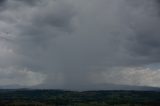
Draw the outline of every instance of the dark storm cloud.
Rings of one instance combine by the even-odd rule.
[[[7,0],[0,0],[0,4],[2,4]]]
[[[128,46],[128,50],[132,56],[142,58],[138,61],[141,63],[138,63],[139,65],[144,64],[150,64],[155,62],[159,62],[159,55],[160,51],[159,50],[160,45],[159,41],[160,37],[159,35],[160,33],[159,29],[160,25],[159,19],[160,21],[159,12],[159,8],[157,4],[154,4],[155,7],[154,8],[152,7],[144,8],[143,12],[141,17],[135,18],[136,21],[132,23],[132,19],[131,22],[132,24],[130,26],[133,30],[135,33],[135,34],[132,38],[129,44],[131,44]],[[149,11],[148,13],[144,14],[146,12],[144,11]]]
[[[0,0],[0,11],[3,10],[6,0]]]
[[[16,0],[14,1],[25,3],[31,6],[37,5],[36,4],[41,2],[41,0]]]
[[[133,1],[129,0],[103,0],[99,1],[95,0],[44,0],[46,1],[38,0],[7,0],[4,5],[2,3],[3,10],[0,14],[0,25],[1,37],[9,40],[0,39],[1,43],[0,50],[2,51],[0,55],[0,68],[10,73],[6,78],[10,80],[5,83],[10,84],[16,84],[19,79],[23,80],[23,78],[14,76],[26,75],[25,81],[20,82],[19,84],[31,86],[41,84],[40,87],[53,88],[83,88],[83,86],[88,86],[98,83],[112,83],[140,85],[159,86],[160,85],[157,81],[159,73],[159,70],[153,71],[157,73],[155,74],[151,69],[147,69],[143,66],[160,62],[159,55],[160,51],[159,34],[160,19],[159,18],[157,2],[149,0],[137,0]],[[144,79],[148,74],[153,79]],[[0,70],[0,71],[4,76],[6,72]],[[4,85],[5,80],[0,83],[0,84]],[[130,77],[133,75],[137,77]]]

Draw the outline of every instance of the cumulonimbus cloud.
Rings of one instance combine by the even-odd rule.
[[[159,32],[160,21],[158,3],[156,0],[150,1],[152,0],[102,0],[100,1],[94,0],[31,0],[33,1],[26,0],[3,0],[0,4],[0,30],[1,34],[0,39],[0,61],[0,67],[4,69],[10,67],[14,68],[14,70],[25,69],[32,70],[35,76],[41,74],[44,80],[37,80],[39,85],[41,82],[44,86],[53,88],[58,87],[62,87],[64,88],[69,87],[71,88],[78,85],[87,85],[99,82],[108,83],[105,79],[112,77],[115,81],[111,80],[109,83],[119,81],[119,84],[123,84],[123,79],[118,78],[114,78],[117,74],[121,76],[130,76],[130,72],[135,72],[136,77],[140,77],[152,72],[147,70],[144,74],[136,71],[137,67],[145,68],[145,66],[150,64],[159,63],[159,46],[160,48],[159,39],[160,30]],[[142,79],[136,78],[137,79],[127,77],[129,83],[130,80],[135,81],[134,86],[139,82],[145,83],[140,85],[153,86],[148,79],[147,82],[143,82]],[[158,78],[152,74],[151,78],[155,80]],[[118,67],[121,71],[113,70]],[[122,74],[122,69],[126,72],[126,74]],[[96,80],[92,77],[96,74]],[[131,68],[136,70],[128,71]],[[105,76],[100,75],[106,72]],[[160,86],[157,82],[156,85]]]

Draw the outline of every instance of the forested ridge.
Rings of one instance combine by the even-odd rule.
[[[0,106],[160,106],[160,92],[158,91],[86,91],[82,92],[74,91],[54,90],[28,90],[24,89],[16,90],[6,90],[2,89],[1,91],[0,89]]]

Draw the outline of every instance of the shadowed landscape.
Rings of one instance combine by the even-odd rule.
[[[15,90],[11,89],[9,90],[1,89],[0,92],[0,106],[159,106],[160,104],[160,92],[158,91],[121,91],[123,90],[117,91],[85,91],[81,92],[75,91],[53,90],[31,90],[23,89]]]

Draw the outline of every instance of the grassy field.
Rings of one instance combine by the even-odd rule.
[[[93,91],[77,92],[73,91],[53,90],[10,90],[6,90],[2,89],[4,90],[0,90],[0,106],[160,106],[160,92],[156,91]]]

